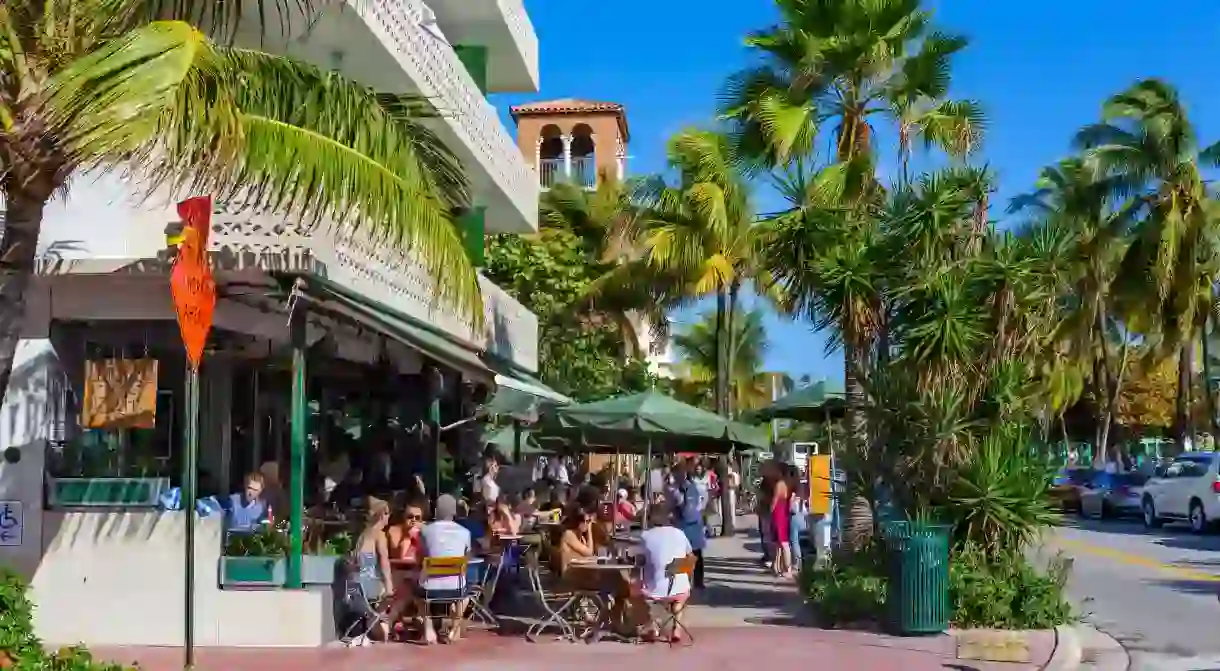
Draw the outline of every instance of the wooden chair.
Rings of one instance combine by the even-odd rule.
[[[656,627],[659,633],[663,633],[667,629],[672,629],[669,640],[671,646],[676,642],[674,637],[679,631],[683,633],[689,645],[693,645],[694,637],[686,626],[679,618],[686,605],[685,603],[675,608],[680,597],[690,597],[690,593],[674,595],[673,590],[674,583],[677,577],[683,575],[687,576],[688,584],[693,586],[693,575],[697,560],[696,555],[692,553],[674,560],[666,567],[666,576],[668,580],[667,597],[657,597],[646,594],[642,596],[649,607],[651,624]],[[658,619],[651,616],[651,612],[654,605],[661,605],[665,607],[665,615]]]

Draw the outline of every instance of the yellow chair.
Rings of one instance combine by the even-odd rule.
[[[458,604],[471,597],[467,574],[469,560],[465,557],[426,557],[423,560],[418,582],[417,595],[424,604],[424,616],[432,617],[432,605],[441,605],[452,606]],[[424,587],[432,579],[458,578],[459,587],[455,589],[428,589]]]
[[[672,595],[673,585],[677,576],[684,575],[688,577],[688,584],[693,585],[693,575],[697,560],[696,555],[692,553],[672,561],[666,568],[666,573],[669,583],[667,590],[668,596],[662,597],[656,597],[644,594],[644,601],[651,607],[653,604],[666,606],[666,615],[659,619],[650,618],[661,634],[668,628],[672,630],[668,640],[671,646],[675,643],[674,636],[680,631],[684,633],[689,645],[693,645],[694,637],[679,617],[686,604],[674,608],[676,600],[675,596],[689,596],[689,592],[685,595]]]

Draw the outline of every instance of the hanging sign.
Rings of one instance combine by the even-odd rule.
[[[216,300],[216,288],[207,257],[207,248],[212,206],[210,197],[196,197],[180,202],[176,208],[184,223],[182,242],[171,273],[170,283],[181,335],[189,363],[193,370],[198,370],[213,320]]]
[[[150,429],[155,427],[158,375],[158,363],[156,359],[107,359],[86,361],[85,368],[81,425],[86,428],[135,428]]]

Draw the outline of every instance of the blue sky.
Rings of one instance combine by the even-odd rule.
[[[980,161],[986,161],[1000,176],[997,214],[1010,197],[1029,189],[1040,167],[1064,156],[1073,131],[1097,119],[1102,101],[1139,78],[1156,76],[1177,85],[1206,144],[1220,139],[1220,102],[1214,64],[1220,60],[1220,3],[1215,0],[1178,0],[1170,6],[1127,0],[1026,0],[1022,2],[989,2],[985,0],[932,0],[939,26],[968,35],[973,42],[954,64],[954,96],[979,100],[987,109],[990,123]],[[528,95],[493,95],[509,128],[508,104],[571,97],[625,104],[632,134],[628,169],[633,175],[663,170],[665,139],[688,125],[707,123],[714,115],[716,95],[725,77],[749,62],[742,40],[747,31],[774,23],[775,13],[771,0],[613,0],[525,0],[541,44],[541,92]],[[769,369],[842,379],[841,354],[824,355],[825,339],[804,323],[773,316],[769,320]],[[764,210],[770,200],[764,193],[760,205]]]

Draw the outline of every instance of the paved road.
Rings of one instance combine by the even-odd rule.
[[[1220,600],[1220,535],[1193,536],[1183,527],[1171,526],[1155,531],[1145,530],[1138,521],[1092,521],[1069,519],[1066,527],[1057,530],[1049,544],[1075,559],[1069,590],[1088,622],[1118,639],[1132,653],[1131,671],[1220,671]]]

